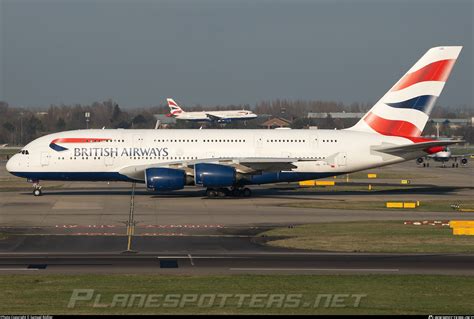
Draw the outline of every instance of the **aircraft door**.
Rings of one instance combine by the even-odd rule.
[[[339,152],[336,158],[336,162],[338,166],[346,166],[347,164],[347,153],[345,152]]]
[[[42,152],[41,155],[41,162],[40,160],[41,166],[48,166],[49,164],[50,156],[48,152]]]
[[[309,138],[310,144],[310,148],[313,154],[317,153],[319,150],[319,140],[317,132],[317,130],[310,130]],[[317,155],[312,155],[315,156],[319,156]]]
[[[261,136],[256,136],[254,141],[255,145],[256,154],[255,155],[257,156],[262,155],[263,149],[263,137]]]
[[[104,162],[105,166],[112,166],[114,163],[114,157],[112,156],[105,156],[104,158]]]
[[[143,138],[139,135],[133,135],[133,147],[140,148],[142,146]]]

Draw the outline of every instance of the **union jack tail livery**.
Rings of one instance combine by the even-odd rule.
[[[425,126],[435,102],[441,93],[457,58],[463,46],[446,46],[444,47],[435,47],[428,50],[413,66],[369,111],[351,130],[370,132],[389,136],[418,137],[420,136]]]
[[[167,98],[167,102],[170,109],[170,116],[174,116],[178,114],[185,113],[177,103],[171,98]]]

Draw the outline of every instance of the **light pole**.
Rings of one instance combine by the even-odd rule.
[[[23,131],[22,122],[23,114],[25,113],[21,112],[20,113],[20,144],[19,142],[20,146],[24,145],[22,144],[23,138]]]
[[[90,112],[85,112],[86,128],[87,129],[89,128]]]

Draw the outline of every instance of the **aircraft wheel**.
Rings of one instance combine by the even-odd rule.
[[[423,167],[426,167],[426,163],[423,163]]]
[[[222,198],[226,197],[228,192],[227,189],[220,189],[217,193],[218,196]]]
[[[232,196],[237,197],[243,196],[242,195],[242,190],[238,188],[233,188],[231,192]]]
[[[216,193],[218,192],[212,189],[207,189],[206,192],[206,196],[210,198],[218,197],[217,196],[218,194]]]
[[[244,188],[242,191],[244,197],[250,197],[252,194],[251,190],[248,188]]]
[[[36,196],[42,196],[42,192],[41,189],[34,189],[33,193],[35,197]]]

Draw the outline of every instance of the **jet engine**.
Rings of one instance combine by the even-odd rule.
[[[149,168],[145,170],[145,177],[146,185],[147,189],[157,191],[169,191],[183,189],[186,182],[186,175],[185,171],[179,169],[163,168]]]
[[[235,168],[229,166],[217,164],[207,163],[201,163],[195,165],[195,184],[200,186],[212,188],[224,187],[228,187],[233,186],[236,182],[236,172]]]

